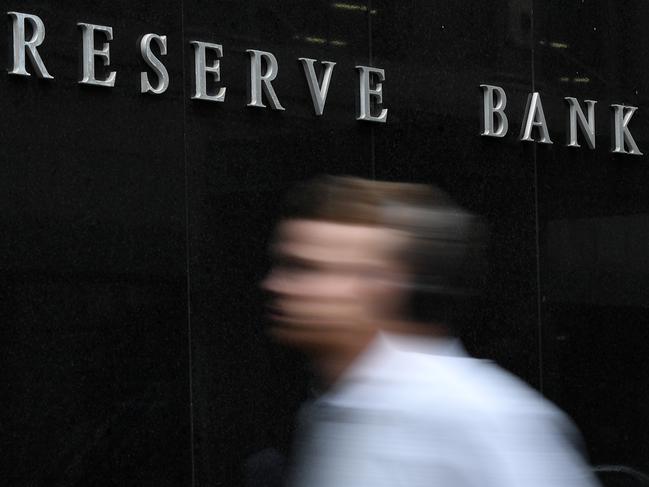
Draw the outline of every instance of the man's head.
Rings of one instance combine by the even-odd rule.
[[[324,177],[303,185],[290,195],[272,249],[276,263],[263,285],[271,296],[269,309],[276,326],[273,331],[281,341],[304,348],[320,349],[367,341],[379,329],[408,321],[435,323],[439,326],[450,325],[452,308],[472,291],[468,277],[480,271],[476,268],[467,268],[474,245],[475,218],[460,209],[440,190],[420,185],[371,181],[354,178]]]

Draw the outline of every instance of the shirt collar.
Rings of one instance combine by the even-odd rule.
[[[451,337],[436,337],[380,332],[375,338],[347,369],[331,388],[320,399],[327,401],[346,396],[357,384],[366,384],[372,381],[385,382],[403,380],[404,364],[417,355],[422,355],[444,357],[468,357],[459,339]]]

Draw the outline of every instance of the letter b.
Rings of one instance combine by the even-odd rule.
[[[508,128],[508,120],[504,110],[506,106],[507,100],[505,92],[501,87],[483,84],[479,86],[483,89],[483,117],[481,121],[481,136],[503,137],[507,134]]]

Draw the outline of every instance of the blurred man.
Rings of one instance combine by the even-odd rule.
[[[322,178],[300,188],[291,197],[272,248],[277,263],[263,284],[270,295],[269,310],[277,339],[308,354],[322,380],[324,393],[304,410],[290,482],[293,487],[374,487],[389,486],[492,487],[583,487],[596,485],[585,463],[567,439],[575,433],[566,417],[537,393],[491,363],[469,358],[454,337],[459,316],[475,295],[477,282],[484,273],[481,263],[482,232],[479,220],[453,203],[442,191],[424,186],[370,181],[350,178]]]

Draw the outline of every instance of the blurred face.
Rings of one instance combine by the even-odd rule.
[[[382,228],[307,220],[286,220],[279,225],[276,240],[272,248],[275,264],[262,286],[269,294],[269,314],[275,325],[272,333],[284,343],[307,349],[344,346],[370,338],[386,318],[399,312],[403,293],[394,285],[404,279],[394,258],[396,246],[402,244],[402,237],[392,231]]]

